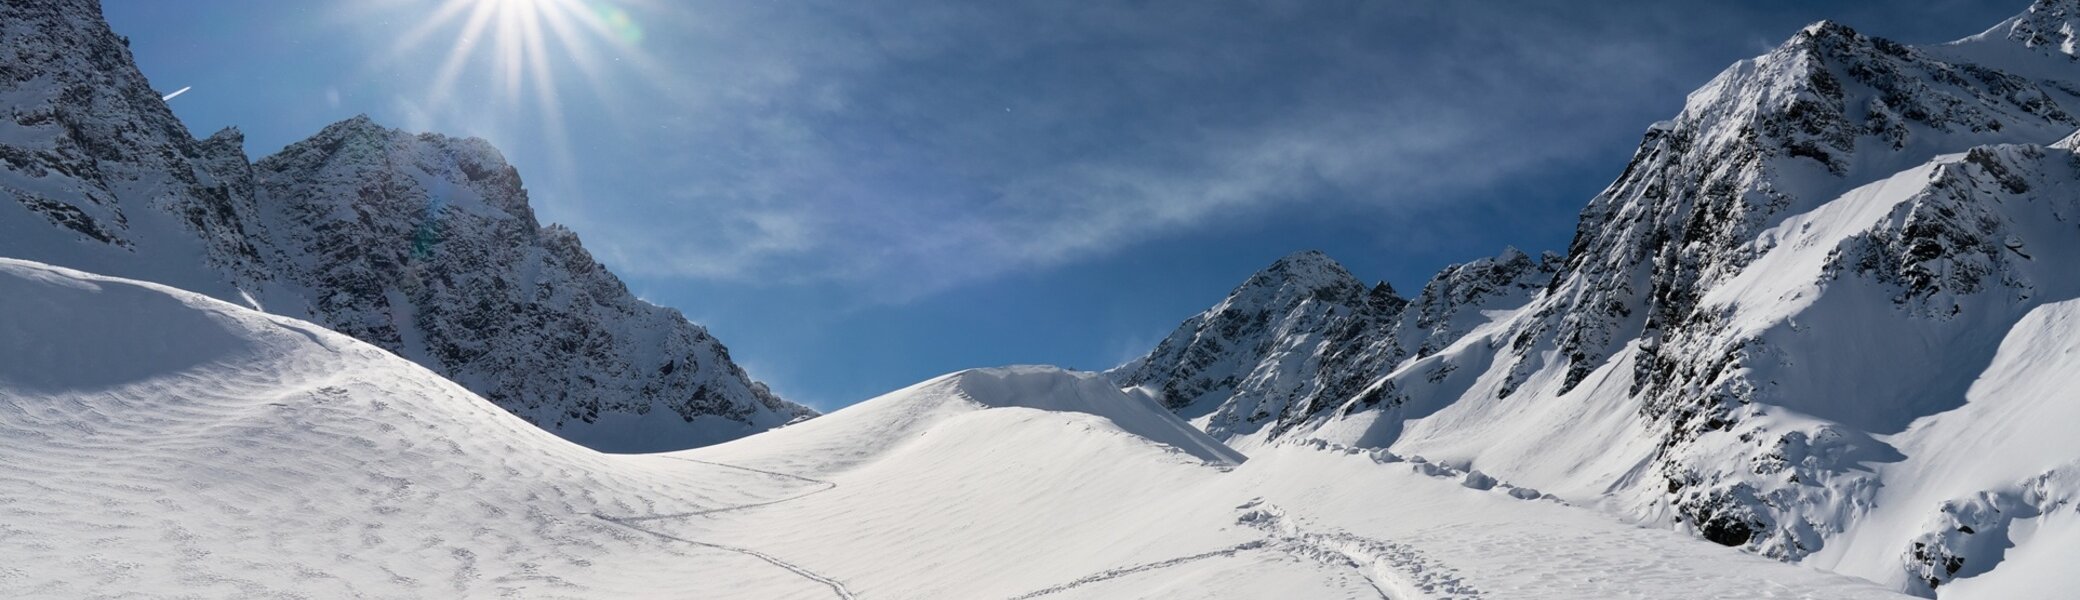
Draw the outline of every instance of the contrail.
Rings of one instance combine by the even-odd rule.
[[[162,97],[162,101],[168,101],[190,90],[193,86],[188,86],[175,91]]]

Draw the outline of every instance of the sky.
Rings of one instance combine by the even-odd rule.
[[[357,113],[396,128],[487,138],[520,170],[540,219],[572,227],[592,252],[644,299],[680,310],[724,340],[740,364],[783,396],[827,411],[958,368],[1036,363],[1099,371],[1144,353],[1178,324],[1278,257],[1307,248],[1326,251],[1367,282],[1383,280],[1411,295],[1439,268],[1515,248],[1564,250],[1581,207],[1619,173],[1649,123],[1675,115],[1686,94],[1735,61],[1759,54],[1822,18],[1907,43],[1935,43],[1974,34],[2026,8],[2027,0],[1674,1],[1156,0],[1109,2],[910,0],[361,0],[254,2],[246,0],[104,0],[105,15],[162,92],[191,89],[168,103],[198,136],[236,125],[255,160]]]

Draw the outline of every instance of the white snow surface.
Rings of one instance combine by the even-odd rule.
[[[1098,376],[1036,366],[975,370],[935,378],[818,419],[715,446],[670,454],[609,456],[569,443],[390,353],[319,327],[167,287],[0,258],[0,596],[19,598],[140,597],[918,598],[1899,598],[1864,581],[1736,553],[1672,532],[1621,525],[1603,515],[1448,466],[1323,444],[1271,446],[1247,460],[1145,400],[1120,393]],[[2038,537],[2069,535],[2073,519],[2046,519],[2013,528]],[[2017,553],[2010,563],[2052,568],[2062,556]]]

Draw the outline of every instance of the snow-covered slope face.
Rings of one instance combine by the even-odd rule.
[[[1638,516],[1666,515],[1718,541],[1789,559],[1803,558],[1855,523],[1873,488],[1908,484],[1868,476],[1866,463],[1895,457],[1898,450],[1876,438],[1961,404],[1993,345],[2032,304],[2065,298],[2049,290],[2080,282],[2065,254],[2025,260],[2006,248],[2010,243],[2064,248],[2075,225],[2057,226],[2054,214],[2073,212],[2071,153],[2036,146],[1974,149],[1992,143],[2049,144],[2080,127],[2080,68],[2062,54],[1984,63],[1952,46],[1910,48],[1824,22],[1808,28],[1768,55],[1737,65],[1693,96],[1681,116],[1651,132],[1628,171],[1586,210],[1567,271],[1534,315],[1513,326],[1511,390],[1564,365],[1557,385],[1532,391],[1537,396],[1564,395],[1599,371],[1629,361],[1622,379],[1656,441],[1646,476],[1623,481]],[[2037,3],[2030,14],[2061,10],[2064,1]],[[2068,63],[2064,69],[2043,69],[2046,59]],[[1894,548],[1891,555],[1912,557],[1912,548]],[[2021,223],[2045,225],[2023,236]]]
[[[0,96],[14,116],[0,122],[0,244],[0,255],[160,282],[326,325],[407,357],[574,441],[617,452],[681,449],[740,437],[814,413],[777,398],[734,364],[720,342],[676,312],[641,302],[586,252],[570,230],[536,223],[518,174],[483,140],[409,134],[383,128],[361,117],[343,121],[252,166],[234,129],[194,141],[148,85],[91,0],[11,1],[0,9]]]
[[[2021,423],[2068,423],[2079,398],[2040,377],[2003,386],[2026,362],[2056,369],[2056,344],[2036,329],[2064,321],[2044,312],[2080,296],[2080,163],[2066,139],[2080,124],[2080,64],[2067,50],[2080,1],[2047,0],[1985,34],[1950,44],[1910,48],[1826,22],[1807,28],[1767,55],[1735,65],[1691,97],[1681,115],[1651,128],[1631,166],[1587,207],[1565,265],[1552,277],[1486,309],[1372,378],[1362,392],[1321,404],[1272,437],[1384,447],[1487,473],[1768,556],[1813,562],[1921,595],[1968,598],[2044,581],[2040,568],[2074,545],[2059,508],[2069,512],[2072,446]]]
[[[0,597],[69,598],[145,595],[172,597],[721,597],[745,586],[792,584],[792,576],[750,556],[634,534],[591,513],[681,512],[747,500],[769,483],[767,476],[653,457],[603,455],[560,440],[424,369],[387,352],[306,322],[268,315],[168,287],[0,258],[0,541]]]

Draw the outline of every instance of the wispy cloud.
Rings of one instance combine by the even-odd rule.
[[[1603,105],[1650,88],[1696,83],[1669,81],[1673,68],[1630,23],[1571,22],[1555,10],[1515,4],[1473,8],[1363,2],[1153,3],[1132,5],[915,3],[898,12],[845,3],[698,7],[650,31],[691,30],[671,44],[648,49],[679,74],[660,97],[671,117],[640,125],[655,139],[638,168],[673,178],[674,186],[635,198],[562,204],[550,216],[582,222],[581,230],[615,232],[587,240],[613,264],[638,276],[707,278],[769,283],[849,282],[878,298],[897,301],[1015,270],[1056,265],[1222,220],[1247,219],[1273,208],[1355,204],[1385,216],[1574,155],[1576,143],[1629,137],[1638,124],[1611,121]]]

